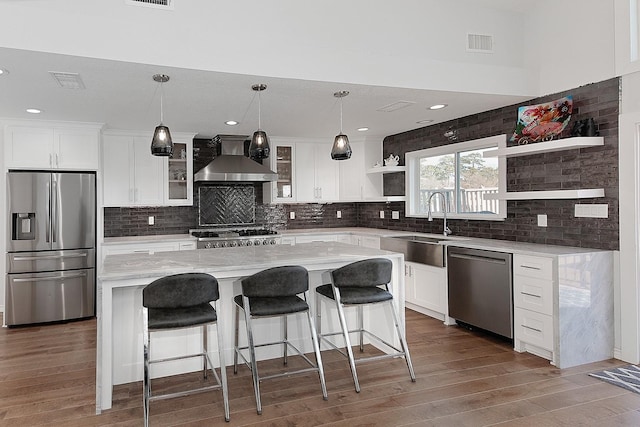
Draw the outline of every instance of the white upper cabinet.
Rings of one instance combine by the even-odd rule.
[[[332,160],[330,156],[331,144],[314,141],[302,141],[277,137],[271,139],[271,152],[269,160],[271,169],[279,174],[277,182],[264,183],[264,202],[269,203],[319,203],[339,201],[339,162]]]
[[[338,182],[339,168],[338,161],[332,160],[330,155],[331,151],[331,144],[321,143],[298,143],[296,146],[296,164],[297,202],[309,202],[313,203],[338,201]]]
[[[7,168],[24,169],[89,170],[99,170],[99,133],[102,125],[94,124],[75,124],[69,123],[59,124],[53,124],[49,122],[30,122],[25,124],[8,124],[5,129],[5,155]]]
[[[103,135],[103,161],[104,207],[192,205],[192,184],[193,180],[192,165],[192,135],[173,134],[175,155],[170,158],[164,157],[152,156],[150,152],[151,135],[131,134],[119,132],[110,132]]]

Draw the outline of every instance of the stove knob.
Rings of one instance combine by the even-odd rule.
[[[268,243],[269,243],[267,239],[264,239],[262,242],[263,245],[268,245]]]
[[[271,239],[269,242],[270,245],[274,245],[276,244],[276,240],[275,239]]]
[[[245,246],[246,245],[246,241],[242,240],[238,241],[238,246],[241,247]]]
[[[205,244],[205,248],[207,249],[211,248],[211,243],[209,242]]]
[[[228,242],[222,242],[221,245],[221,247],[226,247],[228,246]]]
[[[238,246],[238,242],[234,241],[231,241],[229,245],[231,247],[236,247]]]
[[[220,247],[220,243],[216,242],[214,244],[213,242],[213,246],[214,248],[218,248]]]

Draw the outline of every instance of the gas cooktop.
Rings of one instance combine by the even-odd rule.
[[[191,235],[199,239],[225,239],[241,237],[266,236],[278,234],[276,231],[265,229],[241,229],[239,230],[197,230],[191,231]]]

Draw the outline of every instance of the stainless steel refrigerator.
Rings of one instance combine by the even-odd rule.
[[[7,180],[8,221],[7,228],[7,271],[5,297],[5,323],[10,326],[75,319],[95,316],[95,244],[96,224],[95,175],[90,173],[10,171]]]

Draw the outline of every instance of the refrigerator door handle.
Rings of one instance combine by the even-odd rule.
[[[57,240],[57,232],[58,216],[57,195],[58,187],[56,179],[52,179],[51,204],[51,240],[54,244]]]
[[[13,260],[15,261],[32,261],[52,259],[59,259],[77,257],[88,257],[87,253],[80,253],[78,254],[55,255],[41,256],[36,256],[14,257]]]
[[[47,182],[46,187],[46,199],[47,197],[46,204],[46,223],[45,242],[48,243],[50,242],[51,226],[51,191],[50,184],[51,183]]]
[[[69,274],[54,276],[47,277],[29,278],[15,278],[11,279],[13,283],[36,282],[56,280],[60,280],[87,276],[87,272],[78,272],[80,273]]]

